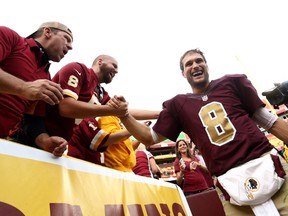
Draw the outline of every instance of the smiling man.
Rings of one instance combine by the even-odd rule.
[[[288,124],[267,111],[255,88],[244,74],[227,75],[215,80],[209,81],[208,65],[203,53],[198,49],[192,49],[184,53],[180,60],[180,67],[183,75],[190,85],[192,92],[185,94],[179,94],[163,103],[163,109],[152,129],[147,128],[140,124],[129,114],[120,118],[122,122],[130,133],[138,140],[148,146],[166,139],[175,141],[182,131],[186,133],[201,152],[210,173],[219,180],[218,185],[222,190],[218,190],[221,197],[225,196],[226,200],[222,199],[226,215],[265,215],[284,215],[288,215],[287,191],[288,185],[286,172],[288,171],[288,165],[284,159],[279,156],[264,134],[259,129],[258,125],[264,128],[283,141],[288,144]],[[122,97],[114,97],[112,102],[118,105],[127,101]],[[251,188],[251,182],[258,183]]]

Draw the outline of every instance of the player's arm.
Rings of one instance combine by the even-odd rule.
[[[140,120],[157,119],[159,116],[160,111],[154,110],[150,110],[134,109],[129,109],[129,112],[135,119]]]
[[[59,103],[59,101],[63,99],[62,91],[61,86],[49,80],[43,79],[41,79],[29,82],[26,82],[6,72],[0,68],[0,92],[19,96],[22,96],[30,100],[42,100],[51,105],[54,105]]]
[[[120,117],[121,121],[125,126],[128,131],[140,142],[146,145],[147,146],[154,145],[152,144],[158,143],[166,139],[166,138],[157,133],[145,125],[137,121],[132,115],[129,114],[123,117]]]
[[[287,145],[288,143],[288,123],[286,122],[282,119],[278,118],[269,130],[270,134],[271,133],[281,140]]]
[[[282,119],[279,118],[271,113],[266,109],[262,107],[258,108],[253,115],[253,119],[257,124],[265,129],[287,144],[288,142],[288,123]]]
[[[166,139],[165,137],[161,135],[156,133],[153,129],[151,129],[145,124],[140,123],[128,112],[123,116],[119,116],[120,119],[125,126],[128,131],[140,142],[147,146],[154,145],[152,144],[158,143]],[[117,109],[122,103],[127,103],[124,97],[122,96],[115,96],[109,100],[109,106],[113,107]]]

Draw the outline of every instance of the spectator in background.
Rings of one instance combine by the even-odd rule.
[[[174,168],[176,175],[177,180],[176,180],[178,185],[182,187],[183,191],[186,196],[189,195],[199,193],[208,189],[209,187],[203,174],[203,171],[207,172],[207,168],[201,164],[199,160],[196,156],[191,153],[191,149],[187,142],[186,141],[181,139],[176,142],[175,149],[176,158],[174,162]]]
[[[141,142],[136,150],[136,164],[133,168],[133,172],[138,175],[154,178],[158,178],[157,179],[161,176],[161,171],[154,158],[154,157],[151,152],[147,151],[146,146],[143,144]]]
[[[49,71],[50,61],[59,62],[72,48],[73,35],[70,29],[66,26],[58,22],[47,22],[42,24],[35,32],[26,38],[21,37],[13,30],[7,27],[1,26],[0,29],[0,93],[0,138],[7,138],[15,132],[22,118],[22,113],[44,113],[45,110],[42,105],[36,111],[35,107],[36,103],[40,103],[39,99],[51,105],[57,104],[63,99],[62,90],[59,84],[52,82]],[[42,147],[57,156],[60,156],[66,148],[67,142],[62,137],[55,137],[46,138]]]

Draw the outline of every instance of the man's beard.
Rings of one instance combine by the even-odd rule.
[[[207,75],[205,75],[204,80],[196,82],[192,79],[188,81],[190,85],[194,88],[201,89],[205,88],[209,82],[209,76]]]
[[[103,82],[106,84],[110,83],[112,80],[111,76],[110,75],[110,69],[104,65],[103,65],[101,69],[103,76]]]
[[[110,78],[109,73],[107,77],[106,73],[105,76],[103,78],[104,83],[107,84],[111,82],[112,80]]]
[[[190,83],[193,88],[201,89],[206,87],[206,86],[208,82],[208,80],[204,80],[200,82],[196,82],[192,81]]]

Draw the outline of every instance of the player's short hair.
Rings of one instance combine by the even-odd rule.
[[[189,54],[196,53],[200,54],[203,58],[206,64],[207,62],[203,52],[198,48],[195,49],[191,49],[187,51],[181,56],[180,61],[180,67],[181,71],[184,71],[184,67],[182,62],[185,57]]]

